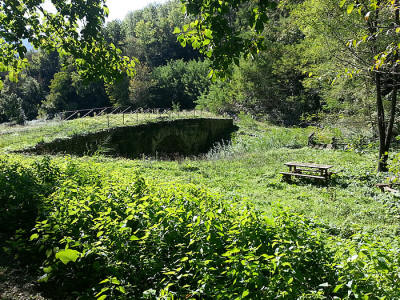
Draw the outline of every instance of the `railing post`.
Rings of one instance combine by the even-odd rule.
[[[109,116],[108,114],[107,116],[107,121],[108,129],[110,127]]]

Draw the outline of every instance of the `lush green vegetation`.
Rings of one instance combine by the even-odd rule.
[[[5,1],[0,7],[0,121],[0,168],[0,298],[14,298],[15,294],[3,294],[2,289],[20,279],[12,278],[17,268],[35,279],[37,291],[48,299],[227,299],[398,299],[400,294],[399,234],[400,230],[398,195],[381,193],[375,185],[386,180],[399,181],[400,157],[392,147],[400,131],[398,124],[398,108],[400,5],[398,0],[238,0],[234,1],[174,0],[129,13],[125,18],[104,24],[108,11],[104,0],[82,1],[52,0],[56,13],[45,11],[40,1]],[[202,157],[179,158],[175,161],[159,161],[144,157],[140,160],[128,160],[96,155],[82,158],[25,156],[11,153],[42,142],[112,127],[155,122],[160,119],[195,117],[193,112],[181,112],[196,107],[213,113],[239,116],[238,129],[231,143],[222,142]],[[64,122],[34,120],[38,118],[52,118],[62,111],[111,105],[115,107],[152,108],[173,108],[169,114],[132,114],[91,117]],[[280,174],[289,160],[333,165],[336,173],[328,184],[307,180],[283,181]],[[312,131],[317,141],[329,144],[334,137],[349,144],[344,150],[313,149],[306,146]],[[22,40],[27,39],[37,49],[28,52]],[[200,116],[216,116],[205,112]]]
[[[310,149],[306,146],[308,134],[316,128],[281,128],[254,121],[250,118],[243,116],[233,142],[217,146],[202,158],[175,161],[129,160],[98,156],[85,158],[2,156],[0,167],[2,222],[7,225],[1,232],[4,250],[30,263],[40,280],[40,287],[46,297],[66,297],[71,295],[103,298],[195,298],[200,297],[223,298],[233,296],[240,298],[285,298],[318,299],[336,296],[340,298],[365,296],[395,298],[399,291],[397,240],[399,208],[395,197],[381,193],[374,185],[385,178],[375,173],[376,154],[366,152]],[[338,173],[329,185],[303,180],[292,183],[283,182],[279,173],[287,160],[309,161],[333,164]],[[328,139],[335,132],[326,130],[319,133],[320,139]]]
[[[0,125],[0,149],[4,151],[21,150],[25,148],[34,146],[38,143],[43,142],[48,142],[58,138],[64,138],[76,135],[80,135],[91,132],[95,132],[104,129],[125,126],[130,126],[152,122],[156,122],[159,120],[169,120],[185,118],[208,117],[220,117],[205,111],[167,111],[169,112],[157,113],[153,112],[145,113],[133,113],[106,115],[92,117],[88,117],[65,121],[55,119],[47,122],[37,122],[33,121],[30,125],[20,126],[13,126],[11,127],[7,124]]]

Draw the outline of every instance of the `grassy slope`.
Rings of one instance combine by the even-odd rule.
[[[372,154],[360,154],[353,152],[326,150],[316,150],[305,147],[308,135],[312,129],[288,129],[273,127],[260,123],[243,121],[238,124],[241,128],[232,145],[218,147],[209,153],[202,159],[197,158],[178,161],[132,160],[101,157],[79,158],[80,162],[100,164],[105,172],[112,171],[126,173],[139,171],[151,184],[162,184],[168,182],[189,182],[201,185],[226,197],[244,199],[269,214],[281,205],[310,217],[316,217],[342,235],[347,236],[358,230],[371,232],[383,236],[392,236],[398,232],[400,223],[397,217],[399,211],[392,196],[380,193],[375,187],[375,183],[383,181],[384,177],[375,174],[376,156]],[[335,165],[334,169],[339,172],[328,186],[321,185],[312,181],[296,181],[291,184],[282,181],[279,172],[286,169],[283,163],[288,161],[312,162]],[[5,142],[1,137],[0,142],[4,150],[10,145],[20,145],[17,139]],[[40,130],[42,134],[52,129]],[[34,157],[24,158],[31,161]]]
[[[350,152],[327,150],[316,150],[305,147],[295,149],[281,146],[285,144],[293,146],[299,146],[304,145],[303,137],[307,135],[307,130],[289,130],[268,128],[257,137],[247,137],[227,149],[221,150],[225,155],[214,154],[215,159],[203,160],[193,160],[187,159],[180,162],[160,162],[148,160],[142,161],[110,161],[106,159],[103,163],[105,167],[116,169],[126,169],[137,168],[151,182],[156,182],[160,184],[171,181],[200,184],[227,197],[242,199],[254,204],[258,208],[269,214],[280,206],[288,207],[307,216],[319,218],[324,223],[335,229],[345,236],[352,234],[356,230],[368,231],[383,236],[390,236],[396,233],[400,224],[397,217],[398,211],[392,204],[396,201],[391,196],[383,194],[374,186],[385,179],[375,173],[376,161],[375,154],[358,154],[354,152]],[[282,182],[279,172],[287,168],[282,164],[288,161],[315,162],[325,164],[333,164],[338,173],[330,185],[322,185],[312,181],[296,180],[292,183]],[[243,147],[247,140],[249,146]],[[292,143],[297,139],[297,144]]]
[[[7,151],[18,150],[33,146],[40,142],[48,142],[58,138],[63,138],[78,134],[82,134],[97,131],[111,127],[129,126],[151,122],[161,119],[194,118],[194,111],[179,112],[179,114],[172,112],[161,114],[153,114],[149,113],[143,114],[119,114],[104,116],[88,117],[67,121],[61,121],[33,122],[28,126],[16,126],[10,127],[0,123],[0,151]],[[195,112],[198,114],[195,117],[216,117],[215,115],[204,112]]]

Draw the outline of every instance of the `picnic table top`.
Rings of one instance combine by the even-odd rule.
[[[311,168],[322,169],[328,169],[334,166],[330,165],[325,165],[312,163],[294,162],[288,162],[284,164],[288,166],[303,167]]]

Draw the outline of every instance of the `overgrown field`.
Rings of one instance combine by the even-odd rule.
[[[42,295],[47,298],[152,299],[224,299],[233,297],[240,299],[322,299],[329,298],[396,299],[400,294],[399,250],[397,236],[400,228],[398,198],[380,193],[374,184],[384,181],[387,174],[376,174],[376,156],[374,152],[318,150],[306,148],[308,134],[315,129],[281,128],[242,119],[232,144],[218,146],[201,158],[187,158],[179,161],[127,160],[100,156],[85,158],[2,155],[0,159],[0,222],[2,247],[4,254],[28,264],[39,279]],[[289,161],[313,162],[333,165],[338,173],[328,185],[302,180],[287,183],[282,181],[279,172],[285,169],[283,163]],[[320,133],[328,139],[331,132]]]
[[[99,131],[103,129],[124,126],[130,126],[152,122],[156,122],[160,120],[169,120],[190,118],[203,117],[219,118],[215,115],[204,111],[186,111],[180,112],[170,111],[165,113],[134,113],[101,115],[93,117],[88,117],[65,121],[60,120],[44,121],[31,121],[28,126],[12,126],[0,124],[0,151],[6,151],[19,150],[36,145],[41,142],[49,142],[58,138],[64,138],[76,135]]]

